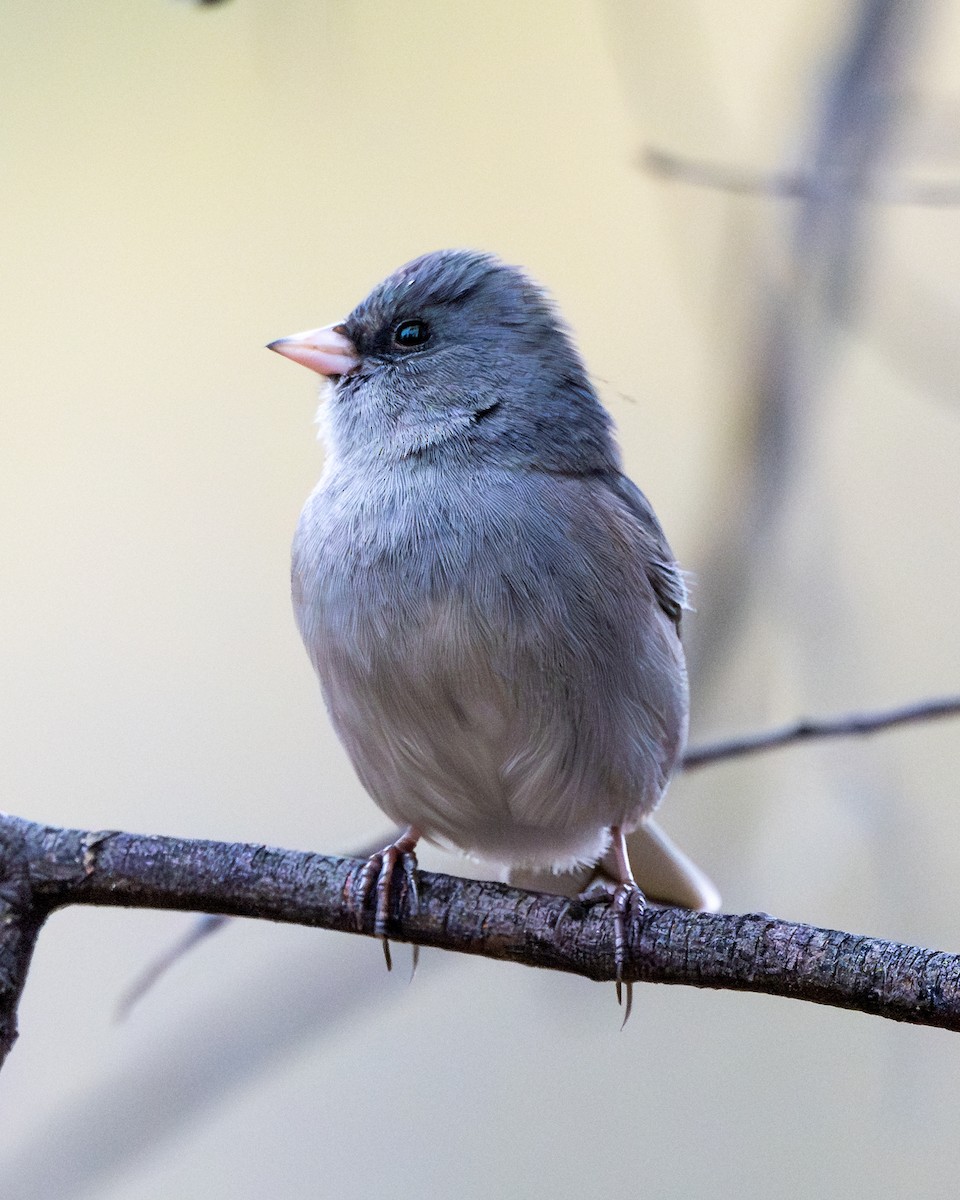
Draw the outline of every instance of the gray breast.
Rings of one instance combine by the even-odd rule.
[[[364,487],[333,470],[304,509],[294,545],[294,601],[301,633],[316,668],[332,721],[367,791],[392,819],[482,858],[556,866],[596,859],[611,824],[632,825],[657,804],[686,732],[686,685],[679,639],[657,602],[632,542],[630,515],[614,497],[586,481],[515,472],[472,474],[426,469]]]

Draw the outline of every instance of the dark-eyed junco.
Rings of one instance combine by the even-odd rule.
[[[457,250],[430,253],[402,267],[374,289],[342,323],[275,341],[270,347],[331,380],[322,422],[328,452],[323,475],[302,513],[292,552],[295,613],[334,725],[369,795],[406,832],[370,862],[360,882],[361,904],[377,886],[377,933],[386,937],[392,874],[400,862],[411,881],[420,837],[507,865],[561,871],[602,861],[610,878],[618,975],[624,955],[625,914],[644,900],[631,869],[625,837],[633,830],[657,899],[714,908],[718,897],[710,884],[650,821],[685,742],[689,694],[679,630],[686,599],[685,582],[648,500],[623,473],[610,425],[570,336],[544,291],[520,271],[487,254]]]

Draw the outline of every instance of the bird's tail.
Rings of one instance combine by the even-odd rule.
[[[721,900],[717,888],[707,876],[663,831],[653,820],[647,819],[626,838],[630,862],[639,886],[651,900],[695,910],[714,912],[719,911]]]
[[[710,912],[718,911],[721,903],[717,888],[701,869],[673,842],[654,821],[647,819],[626,838],[630,862],[640,888],[649,899],[663,904]],[[609,854],[594,866],[586,866],[558,875],[543,869],[529,868],[510,868],[506,876],[512,885],[533,890],[558,893],[570,896],[595,890],[613,890],[619,876]]]

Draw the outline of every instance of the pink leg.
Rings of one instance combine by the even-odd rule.
[[[417,861],[414,849],[422,834],[410,825],[397,840],[370,857],[356,876],[356,888],[350,885],[351,898],[355,905],[358,930],[362,929],[364,912],[373,893],[376,897],[374,934],[381,939],[388,970],[393,968],[387,933],[390,916],[393,877],[396,867],[400,864],[403,874],[402,899],[409,897],[410,913],[417,914],[419,903],[416,877]],[[414,971],[417,963],[419,947],[414,946]]]

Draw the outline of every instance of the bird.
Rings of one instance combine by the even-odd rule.
[[[396,839],[368,860],[356,884],[358,913],[375,903],[374,931],[386,945],[395,873],[400,867],[405,898],[416,905],[416,848],[421,838],[519,874],[595,871],[585,895],[609,900],[619,998],[630,914],[643,911],[645,897],[631,867],[628,842],[639,851],[652,897],[694,908],[715,909],[720,901],[712,884],[651,820],[683,751],[688,725],[688,684],[680,630],[688,599],[686,581],[648,499],[624,473],[612,423],[553,299],[524,271],[482,251],[456,249],[427,252],[388,275],[343,321],[272,341],[268,348],[316,372],[326,380],[319,422],[326,453],[320,481],[304,506],[292,545],[292,594],[296,621],[319,681],[330,720],[365,790],[400,829]]]

